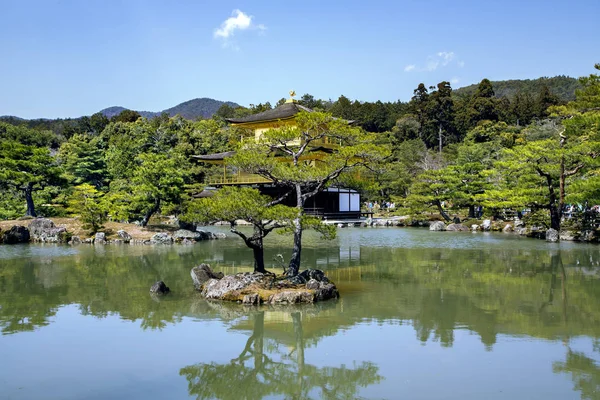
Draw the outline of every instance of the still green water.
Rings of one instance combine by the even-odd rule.
[[[304,245],[304,265],[324,269],[340,288],[340,300],[298,307],[247,307],[235,304],[207,303],[193,291],[189,270],[203,261],[226,273],[247,270],[253,257],[237,238],[200,243],[192,246],[0,246],[0,399],[139,399],[143,398],[254,399],[264,398],[315,399],[600,399],[600,246],[567,243],[555,244],[508,235],[437,232],[415,229],[340,229],[336,241],[323,242],[309,235]],[[267,261],[279,253],[289,256],[289,239],[274,234],[267,244]],[[164,280],[174,293],[162,299],[152,298],[147,291],[156,280]]]

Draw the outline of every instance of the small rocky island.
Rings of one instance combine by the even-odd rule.
[[[272,273],[246,272],[226,276],[221,272],[213,272],[208,264],[202,264],[191,269],[191,276],[195,287],[207,300],[218,300],[231,301],[250,305],[311,303],[340,297],[336,286],[329,280],[321,270],[313,269],[308,269],[293,277],[279,276]]]

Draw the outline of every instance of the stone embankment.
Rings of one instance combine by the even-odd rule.
[[[191,269],[191,275],[194,286],[205,299],[231,301],[249,305],[311,303],[340,297],[336,286],[327,278],[321,270],[309,269],[292,278],[277,276],[271,273],[254,273],[247,272],[224,276],[222,272],[214,273],[208,264],[202,264]]]
[[[480,224],[472,224],[470,228],[462,224],[451,224],[447,225],[441,221],[432,221],[429,225],[430,231],[444,231],[499,232],[514,234],[533,238],[544,239],[550,242],[567,241],[596,242],[600,242],[600,237],[596,230],[585,230],[581,231],[561,230],[560,232],[554,229],[550,229],[540,226],[526,226],[522,221],[517,219],[509,221],[504,221],[500,220],[494,221],[487,219]]]
[[[155,245],[172,244],[176,243],[185,244],[192,244],[200,241],[220,239],[227,237],[224,233],[216,233],[199,230],[195,231],[180,229],[171,233],[167,232],[160,232],[156,233],[149,239],[137,239],[124,230],[120,230],[116,232],[116,238],[109,238],[105,232],[97,232],[93,237],[83,238],[79,236],[73,235],[63,226],[56,226],[52,220],[44,218],[32,219],[28,226],[16,225],[5,231],[0,231],[0,242],[5,244],[36,243],[66,243],[74,245],[83,243],[100,245],[111,244],[134,244]]]

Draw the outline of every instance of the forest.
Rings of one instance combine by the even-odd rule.
[[[307,93],[297,102],[319,113],[355,122],[355,126],[370,134],[372,144],[387,150],[385,159],[374,160],[359,182],[343,181],[361,190],[364,200],[397,203],[397,212],[427,219],[433,213],[449,220],[453,214],[474,218],[479,207],[487,217],[526,209],[533,222],[560,230],[568,205],[576,204],[584,211],[600,203],[598,155],[600,151],[600,77],[598,71],[573,83],[566,78],[557,81],[545,80],[506,92],[507,83],[498,87],[485,78],[474,88],[455,92],[447,81],[431,86],[420,83],[408,102],[359,102],[341,96],[335,101],[318,99]],[[0,219],[14,219],[25,216],[78,216],[94,230],[106,220],[137,221],[144,226],[156,215],[184,215],[196,194],[202,191],[204,178],[220,172],[214,168],[194,161],[191,156],[239,149],[242,132],[227,123],[226,119],[262,112],[285,102],[282,98],[274,106],[267,102],[240,108],[224,103],[211,118],[186,119],[180,115],[171,117],[166,113],[153,118],[145,118],[135,111],[124,110],[110,119],[102,113],[71,120],[27,120],[11,117],[0,118]],[[574,217],[569,224],[584,223]],[[575,95],[569,94],[565,87],[573,88]]]

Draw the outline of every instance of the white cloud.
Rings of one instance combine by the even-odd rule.
[[[254,16],[249,15],[238,9],[236,9],[232,12],[232,16],[226,19],[219,28],[215,29],[213,35],[215,39],[222,41],[224,47],[231,47],[235,49],[240,49],[231,39],[235,34],[236,31],[242,31],[251,29],[255,29],[263,32],[268,28],[263,24],[254,25],[253,20]]]
[[[434,55],[429,56],[426,61],[424,67],[419,67],[414,64],[407,65],[404,69],[405,72],[418,71],[425,72],[429,72],[434,71],[441,67],[445,67],[449,65],[454,64],[459,67],[463,67],[465,63],[461,60],[458,60],[456,54],[453,52],[440,51]]]
[[[454,85],[459,83],[460,82],[459,78],[455,77],[453,78],[452,78],[450,82]]]
[[[445,66],[449,64],[455,57],[455,56],[454,52],[438,52],[437,55],[441,61],[442,65]]]

